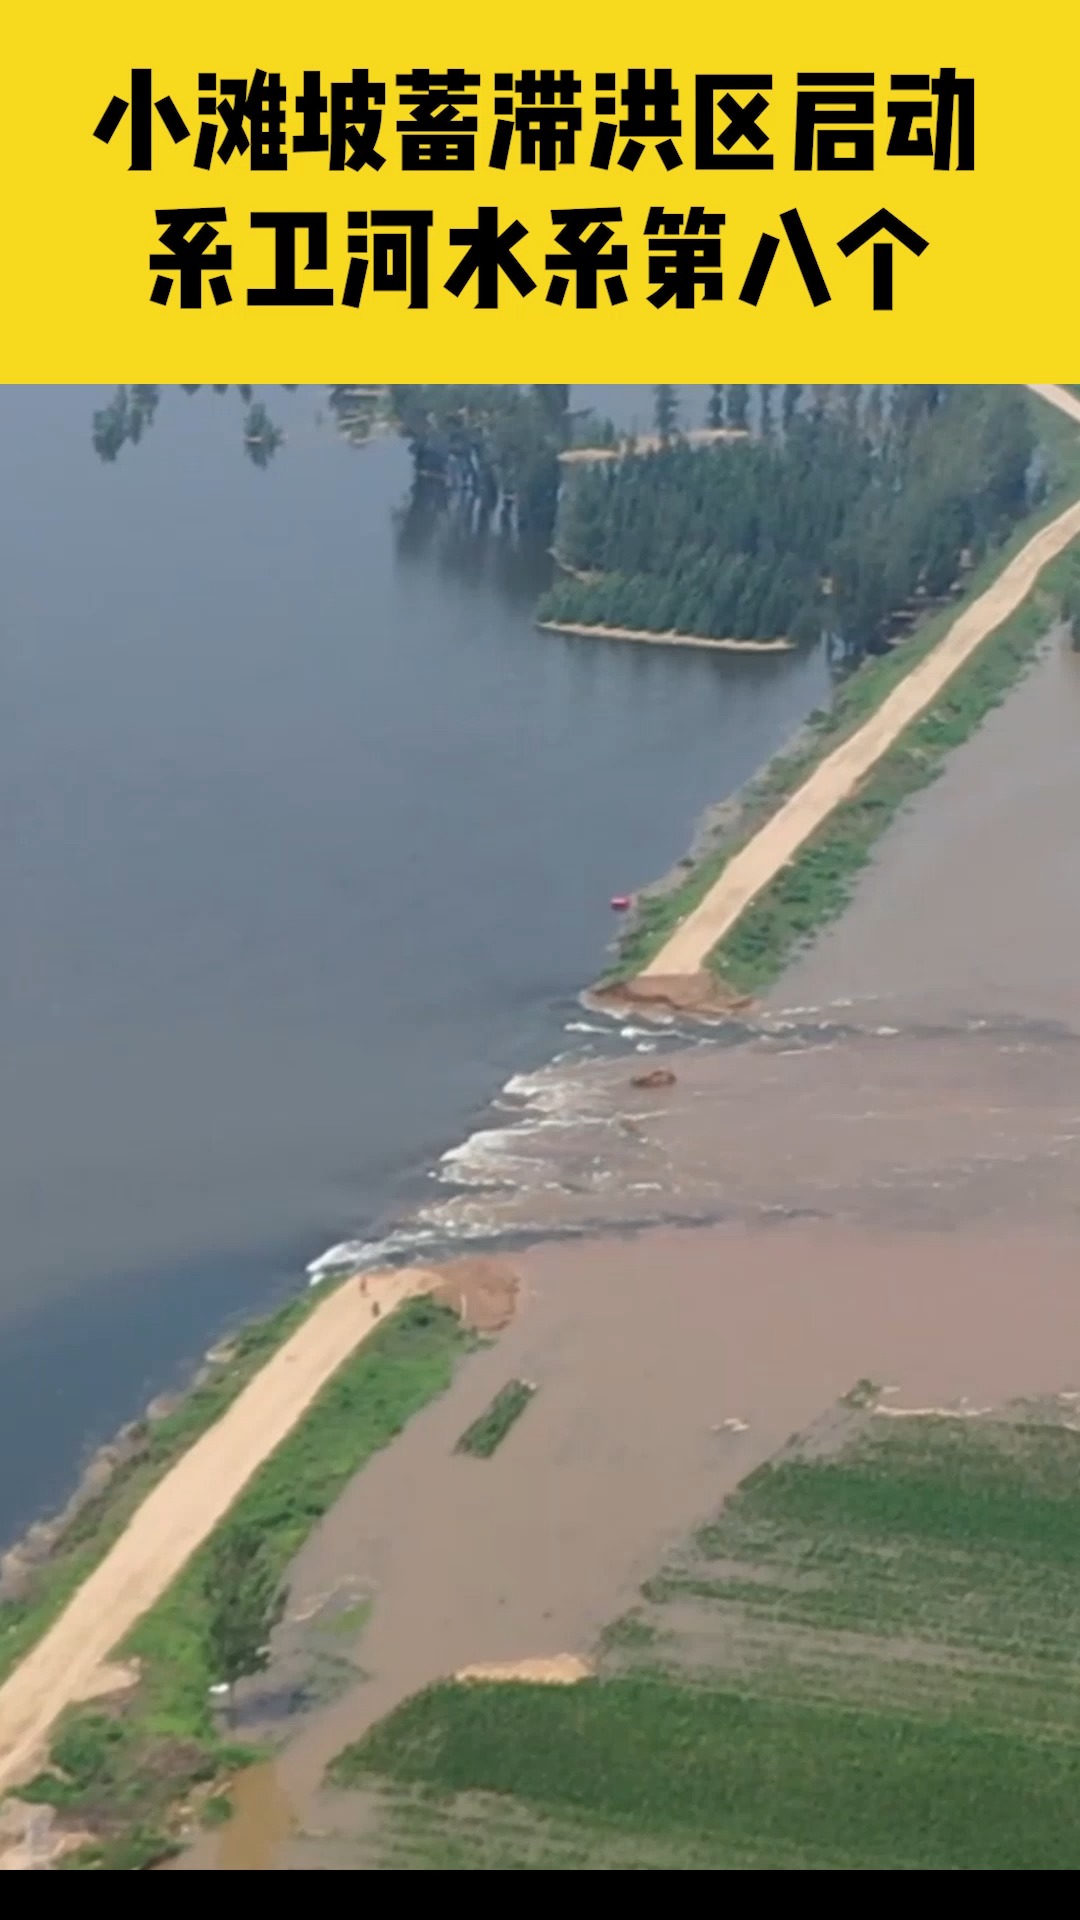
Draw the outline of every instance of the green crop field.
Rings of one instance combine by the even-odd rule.
[[[1066,1424],[1067,1402],[983,1419],[889,1419],[853,1404],[747,1481],[718,1517],[656,1572],[635,1608],[604,1634],[598,1677],[570,1687],[480,1683],[439,1685],[408,1702],[335,1761],[333,1777],[366,1798],[366,1864],[402,1869],[518,1869],[1067,1870],[1080,1866],[1080,1643],[1077,1632],[1080,1555],[1080,1436]]]

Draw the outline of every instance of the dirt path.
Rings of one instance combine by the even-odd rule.
[[[118,1541],[76,1594],[66,1609],[0,1689],[0,1794],[35,1772],[50,1729],[63,1708],[95,1692],[99,1670],[120,1641],[159,1598],[224,1515],[258,1467],[285,1438],[332,1375],[390,1311],[410,1295],[436,1288],[441,1276],[427,1269],[415,1268],[369,1277],[365,1294],[352,1282],[331,1293],[247,1386],[220,1420],[179,1460],[138,1509]]]
[[[939,645],[920,661],[857,732],[835,749],[730,863],[702,901],[643,970],[643,976],[692,976],[702,969],[709,953],[735,924],[752,900],[771,882],[826,819],[848,797],[909,724],[931,704],[949,680],[985,640],[1023,601],[1044,567],[1080,534],[1080,502],[1076,502],[1033,536],[996,579],[956,620]],[[1061,387],[1037,386],[1031,389],[1080,424],[1080,401]]]
[[[438,1287],[445,1277],[427,1268],[369,1277],[366,1293],[349,1284],[329,1296],[249,1384],[221,1420],[189,1450],[139,1508],[119,1540],[0,1691],[0,1795],[37,1768],[51,1725],[66,1706],[93,1693],[103,1664],[139,1618],[155,1603],[233,1503],[255,1471],[288,1434],[332,1375],[379,1322],[376,1307],[387,1313],[409,1295]],[[1044,565],[1080,533],[1079,502],[1039,532],[862,729],[834,753],[739,857],[646,971],[651,974],[693,973],[752,898],[777,872],[993,628],[1021,602]],[[672,1326],[676,1374],[694,1353],[696,1317]],[[1080,423],[1080,403],[1056,387],[1035,389]],[[578,1541],[590,1539],[596,1524],[591,1492]],[[601,1351],[612,1348],[610,1302],[605,1310]],[[642,1311],[653,1341],[664,1317]],[[620,1280],[634,1257],[625,1247],[617,1252]],[[535,1532],[532,1509],[515,1491],[515,1500]],[[545,1424],[534,1418],[528,1425],[539,1446]],[[440,1592],[437,1582],[413,1593],[418,1600]],[[585,1402],[595,1403],[595,1379],[589,1378]],[[593,1444],[606,1446],[601,1420]],[[490,1655],[494,1635],[474,1655]],[[364,1479],[377,1488],[385,1473]],[[655,1306],[650,1269],[648,1305]],[[516,1657],[531,1649],[505,1649]],[[1052,1350],[1062,1344],[1058,1328]]]

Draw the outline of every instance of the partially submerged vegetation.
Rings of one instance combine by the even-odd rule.
[[[458,1442],[455,1451],[487,1459],[494,1453],[524,1411],[536,1390],[534,1384],[514,1378],[502,1388],[482,1414],[464,1432]]]
[[[315,1525],[366,1460],[396,1437],[410,1418],[450,1384],[456,1363],[472,1342],[454,1313],[427,1298],[414,1298],[389,1317],[336,1373],[282,1445],[263,1463],[220,1526],[157,1605],[145,1615],[116,1655],[136,1665],[137,1683],[105,1705],[76,1707],[63,1716],[52,1742],[49,1765],[19,1796],[57,1806],[68,1826],[94,1835],[93,1843],[64,1859],[64,1867],[135,1868],[171,1851],[178,1817],[223,1774],[253,1755],[223,1737],[208,1689],[223,1678],[213,1665],[213,1569],[231,1535],[259,1538],[266,1577],[280,1579]]]
[[[504,528],[550,536],[559,486],[559,458],[576,431],[569,386],[419,385],[382,387],[345,383],[325,388],[325,412],[344,441],[358,448],[387,433],[401,435],[410,449],[417,484],[440,487],[483,520],[497,512]],[[107,463],[115,462],[125,445],[137,446],[156,419],[162,390],[159,386],[118,386],[111,400],[93,415],[91,434],[96,453]],[[261,469],[267,466],[286,438],[250,385],[233,388],[244,408],[240,438],[246,455]],[[181,388],[189,397],[204,390],[196,384]],[[227,385],[210,389],[222,397],[231,391]]]
[[[601,1676],[564,1689],[519,1683],[440,1684],[409,1701],[336,1760],[332,1778],[369,1795],[362,1863],[392,1869],[1074,1870],[1080,1863],[1074,1804],[1080,1781],[1080,1662],[1075,1639],[1075,1580],[1080,1561],[1080,1438],[1050,1406],[988,1420],[941,1417],[889,1420],[867,1408],[845,1412],[847,1438],[798,1446],[750,1477],[722,1512],[646,1586],[641,1605],[606,1635]]]

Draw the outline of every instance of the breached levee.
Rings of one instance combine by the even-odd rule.
[[[593,987],[582,997],[584,1005],[626,1012],[633,1010],[665,1014],[689,1013],[703,1019],[724,1019],[753,1012],[755,1004],[753,996],[736,993],[716,975],[700,970],[689,974],[642,973],[626,981]]]

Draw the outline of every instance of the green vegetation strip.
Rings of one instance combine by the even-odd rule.
[[[738,991],[754,992],[776,979],[796,948],[842,910],[877,838],[905,800],[935,777],[948,750],[972,734],[1029,665],[1046,630],[1063,613],[1080,633],[1080,563],[1073,547],[1046,568],[1036,589],[1013,616],[992,633],[924,717],[905,733],[847,806],[842,807],[750,907],[707,963]],[[1019,523],[1012,536],[973,571],[963,596],[925,621],[912,637],[886,655],[867,660],[838,690],[829,708],[811,715],[804,736],[793,750],[773,759],[742,794],[737,823],[673,888],[644,897],[604,984],[616,984],[640,973],[720,877],[726,867],[831,752],[857,730],[1034,535],[1080,493],[1080,433],[1066,417],[1033,397],[1040,414],[1040,434],[1049,466],[1049,492],[1039,511]]]
[[[289,1302],[273,1315],[242,1330],[223,1350],[225,1356],[165,1419],[141,1423],[132,1457],[119,1465],[103,1491],[86,1502],[64,1530],[48,1558],[32,1570],[23,1598],[0,1602],[0,1683],[58,1615],[76,1590],[115,1542],[138,1506],[182,1454],[217,1421],[276,1350],[297,1330],[326,1292],[322,1290]]]
[[[423,1297],[406,1302],[339,1370],[283,1444],[264,1462],[227,1517],[158,1604],[143,1618],[118,1655],[139,1661],[140,1680],[133,1692],[108,1708],[76,1708],[63,1717],[52,1746],[50,1767],[21,1794],[62,1808],[68,1823],[101,1836],[100,1844],[70,1858],[66,1865],[131,1869],[167,1853],[176,1809],[195,1788],[251,1754],[225,1743],[215,1722],[208,1690],[219,1678],[208,1661],[205,1575],[209,1556],[230,1528],[257,1530],[271,1567],[282,1576],[309,1534],[359,1468],[400,1433],[410,1417],[450,1385],[456,1362],[472,1343],[453,1313]]]
[[[1080,1436],[1040,1414],[984,1423],[932,1418],[896,1423],[851,1410],[854,1437],[838,1455],[794,1453],[753,1475],[723,1511],[645,1588],[645,1606],[605,1636],[602,1675],[569,1688],[508,1684],[440,1684],[406,1703],[333,1763],[334,1782],[365,1790],[373,1816],[366,1864],[435,1869],[570,1867],[609,1869],[1075,1870],[1080,1864],[1075,1804],[1080,1785],[1080,1661],[1075,1632],[1075,1583],[1080,1560]]]
[[[464,1431],[454,1451],[482,1458],[491,1457],[525,1409],[535,1392],[535,1386],[518,1378],[507,1383],[499,1392],[482,1415]]]
[[[949,752],[969,738],[1034,660],[1040,644],[1080,584],[1080,546],[1073,545],[1045,570],[1035,591],[954,676],[937,701],[889,750],[852,798],[836,808],[825,825],[758,896],[708,958],[707,966],[740,992],[755,992],[775,980],[798,948],[842,912],[881,835],[905,802],[939,775]]]

